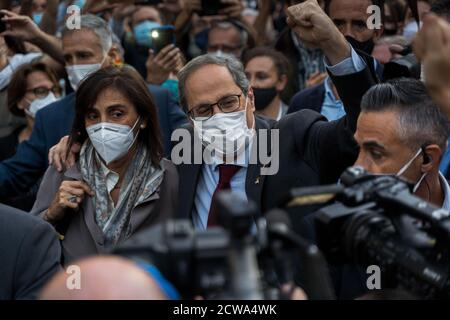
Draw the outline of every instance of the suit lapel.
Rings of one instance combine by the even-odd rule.
[[[193,141],[197,138],[191,125],[187,129],[189,130],[191,138],[191,164],[181,164],[177,165],[178,172],[179,176],[179,197],[178,210],[176,210],[176,218],[183,219],[190,219],[192,222],[192,212],[194,207],[195,197],[197,189],[197,186],[202,168],[202,164],[195,164],[194,158],[196,150],[194,146],[195,142]],[[201,141],[197,140],[197,141],[201,146]],[[203,145],[201,149],[203,153]]]
[[[261,203],[261,199],[262,191],[265,179],[265,175],[261,175],[261,169],[265,166],[260,162],[259,155],[257,158],[257,163],[255,164],[250,163],[247,170],[246,183],[246,190],[247,198],[254,201],[260,210]],[[257,152],[263,148],[268,148],[265,150],[270,150],[270,126],[268,122],[261,118],[256,116],[255,119],[256,123],[255,125],[256,133],[255,142],[256,142],[253,146],[254,150],[251,152]],[[267,138],[268,146],[262,146],[260,140],[258,137],[259,130],[267,130],[268,140]]]

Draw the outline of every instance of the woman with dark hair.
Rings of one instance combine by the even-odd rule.
[[[62,91],[58,83],[56,75],[53,70],[43,63],[39,62],[35,62],[20,67],[14,74],[8,87],[8,91],[7,104],[10,112],[15,116],[26,119],[26,125],[20,126],[9,135],[0,139],[0,160],[6,159],[14,155],[18,144],[23,141],[28,140],[33,129],[35,116],[37,111],[58,100],[61,95]]]
[[[10,134],[21,125],[25,124],[25,120],[19,117],[14,117],[9,111],[7,107],[7,89],[16,70],[24,64],[28,64],[42,57],[42,53],[26,53],[23,42],[22,42],[16,38],[9,36],[0,36],[0,138]]]
[[[64,237],[62,244],[64,263],[89,255],[105,252],[130,237],[137,232],[173,215],[178,191],[178,176],[174,165],[162,157],[163,151],[161,141],[156,107],[144,81],[135,70],[129,67],[118,68],[110,67],[98,71],[84,81],[76,93],[76,113],[73,127],[69,140],[69,151],[74,144],[81,144],[81,150],[75,166],[61,173],[51,166],[45,175],[32,211],[53,225]]]
[[[279,120],[287,113],[288,107],[285,102],[289,102],[290,98],[286,94],[285,90],[288,86],[290,77],[289,67],[289,63],[286,57],[280,52],[268,47],[257,47],[250,50],[244,54],[243,61],[246,74],[250,82],[255,98],[255,107],[257,113],[275,120]]]

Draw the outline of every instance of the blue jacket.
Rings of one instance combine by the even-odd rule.
[[[21,143],[18,147],[16,154],[11,158],[0,163],[0,201],[7,198],[17,196],[26,192],[35,185],[45,172],[48,166],[48,153],[50,148],[58,143],[62,137],[70,134],[75,113],[75,95],[73,92],[61,100],[52,104],[38,112],[36,116],[34,128],[30,139]],[[164,149],[167,156],[170,153],[171,147],[170,137],[173,130],[187,123],[187,117],[178,105],[173,101],[168,90],[155,86],[148,86],[155,100],[158,112]]]

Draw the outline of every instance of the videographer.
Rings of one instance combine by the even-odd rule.
[[[418,80],[402,78],[374,86],[364,95],[361,105],[361,113],[359,117],[355,137],[360,149],[356,164],[375,174],[392,174],[403,177],[414,184],[413,192],[425,200],[445,209],[450,210],[450,188],[446,180],[439,171],[439,165],[447,146],[447,140],[449,133],[449,122],[432,100],[427,93],[425,85]]]

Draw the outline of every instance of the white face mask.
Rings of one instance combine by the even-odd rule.
[[[416,158],[422,153],[422,148],[420,148],[412,158],[397,172],[396,176],[398,177],[402,176],[411,165]],[[413,193],[415,193],[424,179],[426,177],[427,173],[423,173],[421,177],[418,182],[414,185],[413,189]]]
[[[215,151],[215,155],[221,158],[232,155],[239,155],[244,151],[247,144],[254,136],[254,129],[249,129],[247,122],[247,107],[248,97],[245,104],[245,110],[229,113],[218,113],[214,115],[206,121],[193,120],[194,128],[197,134],[202,141],[203,145]]]
[[[27,108],[29,109],[25,109],[25,113],[31,117],[34,118],[36,117],[36,113],[50,104],[59,100],[58,97],[57,99],[51,90],[45,98],[35,99],[31,102],[29,107]]]
[[[37,112],[50,104],[59,100],[60,99],[56,98],[53,92],[49,92],[49,93],[45,98],[41,98],[33,100],[30,104],[29,108],[25,109],[25,113],[29,115],[30,117],[35,118]]]
[[[80,85],[82,81],[88,77],[90,75],[101,69],[103,64],[107,57],[108,56],[105,56],[102,61],[101,63],[93,64],[84,64],[78,65],[66,66],[66,71],[72,88],[76,91]]]
[[[138,132],[134,137],[133,131],[139,121],[139,117],[131,129],[130,126],[105,122],[96,124],[86,128],[89,137],[96,151],[107,165],[112,162],[121,158],[128,152],[138,137]]]

